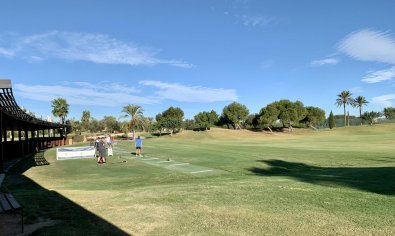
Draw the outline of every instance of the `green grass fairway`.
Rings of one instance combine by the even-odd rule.
[[[154,137],[144,139],[143,157],[136,158],[133,154],[133,142],[121,140],[114,149],[114,157],[109,157],[107,165],[98,165],[94,159],[56,161],[54,148],[44,153],[47,163],[39,154],[18,164],[13,171],[14,175],[8,175],[5,183],[24,207],[28,222],[34,222],[38,217],[60,220],[59,224],[39,230],[38,235],[217,235],[395,235],[395,123],[372,126],[354,127],[317,131],[297,130],[293,133],[277,133],[273,134],[217,129],[206,132],[185,131],[174,136]],[[34,161],[35,157],[42,165],[37,165]]]
[[[125,159],[141,161],[146,164],[164,168],[173,171],[181,172],[182,173],[196,176],[200,176],[215,175],[228,173],[222,170],[215,169],[203,166],[199,166],[186,162],[181,162],[173,160],[169,157],[164,159],[163,157],[161,158],[151,156],[146,154],[141,157],[136,157],[132,155],[131,146],[131,142],[122,141],[114,146],[114,156],[119,160],[120,158]]]

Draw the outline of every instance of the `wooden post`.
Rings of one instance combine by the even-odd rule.
[[[15,132],[14,128],[14,124],[12,124],[11,127],[11,140],[14,144],[15,139],[14,141],[14,132]]]
[[[1,154],[0,161],[0,173],[4,173],[4,167],[3,160],[4,162],[3,153],[3,138],[2,140],[3,124],[2,107],[0,104],[0,156]]]
[[[23,157],[24,155],[24,142],[22,140],[22,133],[20,125],[18,123],[18,141],[20,149],[20,153],[21,153]]]
[[[32,128],[31,133],[31,149],[32,151],[36,150],[37,146],[36,133],[35,129]]]
[[[29,152],[31,151],[30,146],[29,133],[27,127],[23,128],[25,129],[25,137],[26,151],[27,153],[31,153]]]
[[[7,131],[3,126],[3,137],[4,141],[2,142],[6,143],[7,141]]]

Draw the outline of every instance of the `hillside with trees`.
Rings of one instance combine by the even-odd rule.
[[[225,106],[222,110],[222,114],[219,116],[215,110],[198,112],[192,119],[184,119],[184,111],[179,107],[170,107],[162,112],[158,113],[155,117],[145,117],[143,114],[144,109],[138,105],[128,105],[123,107],[121,111],[125,114],[118,118],[111,116],[105,116],[100,121],[90,116],[90,111],[84,110],[82,113],[81,120],[67,120],[75,133],[98,133],[102,132],[113,133],[132,133],[132,138],[134,138],[136,132],[146,132],[157,133],[158,135],[167,134],[173,135],[183,130],[202,130],[209,131],[211,127],[219,127],[236,130],[247,129],[255,131],[262,131],[266,130],[272,133],[278,131],[284,131],[291,132],[296,128],[306,128],[317,130],[324,128],[333,129],[337,127],[357,125],[372,125],[385,119],[388,122],[395,119],[395,108],[390,107],[384,108],[383,112],[371,111],[365,111],[365,108],[369,103],[364,96],[358,96],[354,99],[349,91],[345,90],[338,94],[334,104],[343,108],[343,114],[339,115],[334,115],[332,111],[327,118],[324,110],[318,107],[310,106],[306,106],[300,101],[293,101],[284,99],[270,103],[262,107],[258,113],[254,114],[250,114],[249,109],[243,104],[237,102],[233,102]],[[60,120],[65,120],[69,107],[65,99],[59,98],[52,101],[53,114],[60,117]],[[349,115],[349,107],[357,109],[359,116]]]

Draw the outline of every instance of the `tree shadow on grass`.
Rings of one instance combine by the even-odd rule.
[[[52,226],[43,228],[33,233],[35,235],[130,235],[114,225],[102,218],[63,196],[55,191],[44,188],[32,180],[21,174],[31,167],[37,167],[49,164],[45,159],[43,153],[35,153],[37,154],[25,158],[11,169],[7,174],[5,183],[7,191],[11,192],[23,207],[25,218],[25,223],[29,225],[36,222],[41,219],[57,220],[59,223]],[[100,198],[100,196],[92,194],[91,199]]]
[[[295,162],[289,162],[281,160],[259,160],[259,162],[263,162],[269,166],[268,168],[261,168],[255,167],[247,169],[256,175],[267,176],[284,176],[293,178],[304,182],[326,186],[345,186],[369,192],[386,195],[395,195],[395,167],[321,167]]]

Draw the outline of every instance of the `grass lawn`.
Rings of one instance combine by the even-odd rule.
[[[38,235],[54,234],[59,235],[196,235],[395,235],[395,124],[353,127],[317,131],[297,130],[293,133],[277,133],[273,134],[217,129],[206,132],[184,131],[174,136],[144,138],[143,158],[134,158],[133,142],[121,141],[114,147],[114,157],[109,157],[107,165],[97,165],[94,159],[56,161],[55,148],[25,160],[16,166],[5,182],[8,188],[24,206],[28,222],[34,222],[38,217],[60,220],[59,224],[39,230]]]

